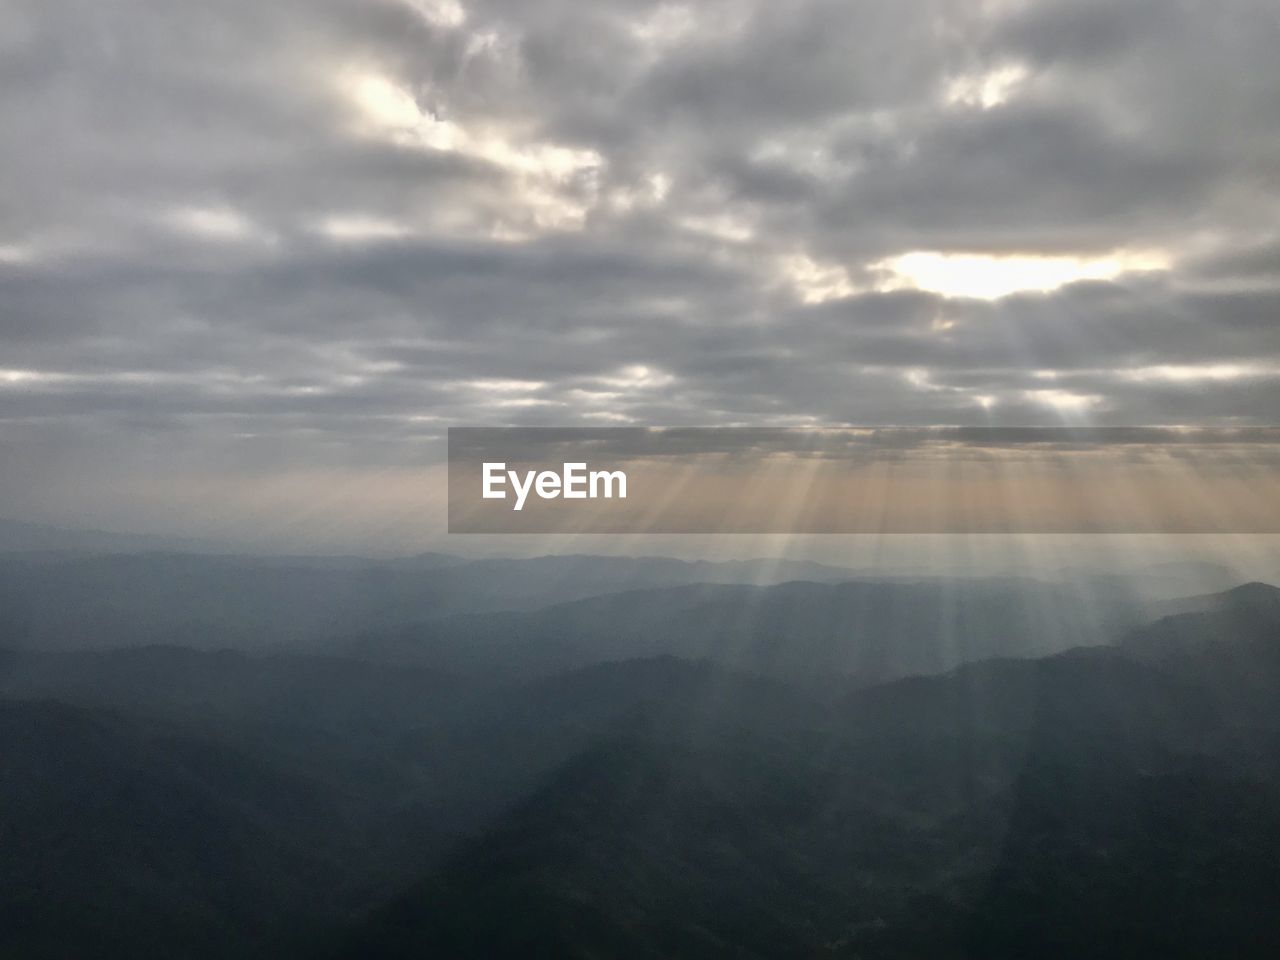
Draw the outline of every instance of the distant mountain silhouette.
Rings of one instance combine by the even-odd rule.
[[[384,665],[340,658],[290,655],[253,656],[237,651],[201,651],[171,646],[147,646],[115,650],[41,653],[26,651],[0,651],[0,693],[23,698],[54,698],[86,706],[142,711],[151,716],[211,723],[331,725],[336,731],[354,724],[375,724],[386,731],[415,726],[444,699],[451,699],[456,690],[451,678],[423,668]]]
[[[215,542],[191,538],[123,533],[86,529],[75,529],[32,523],[0,518],[0,554],[21,552],[70,555],[79,554],[118,554],[163,551],[214,552],[224,551],[228,548]]]
[[[1185,601],[1191,610],[1164,617],[1126,636],[1121,643],[1128,654],[1146,660],[1156,661],[1179,654],[1205,653],[1210,646],[1223,645],[1238,647],[1270,642],[1280,643],[1277,625],[1280,620],[1280,588],[1254,581],[1221,593]]]
[[[1090,568],[1068,567],[1058,572],[1062,579],[1086,583],[1122,579],[1135,591],[1150,598],[1171,600],[1196,595],[1222,592],[1240,583],[1245,579],[1238,570],[1228,564],[1212,562],[1179,560],[1145,564],[1119,570],[1115,573],[1102,575]]]
[[[182,554],[133,553],[97,556],[0,555],[0,644],[31,649],[75,649],[160,644],[213,648],[314,650],[336,637],[477,611],[522,610],[638,587],[663,587],[704,581],[769,583],[805,575],[833,581],[853,574],[838,568],[792,561],[688,562],[666,558],[556,556],[537,558],[465,561],[440,554],[384,561],[350,558],[243,557]]]
[[[476,673],[508,672],[513,676],[553,672],[593,662],[668,654],[709,659],[733,668],[788,679],[872,683],[913,674],[942,672],[969,661],[1004,656],[1038,656],[1078,646],[1108,642],[1147,619],[1150,605],[1119,588],[1082,594],[1072,587],[1019,580],[854,581],[839,583],[793,582],[770,586],[698,584],[604,595],[529,612],[467,615],[358,636],[333,648],[344,655],[428,665],[451,672]]]

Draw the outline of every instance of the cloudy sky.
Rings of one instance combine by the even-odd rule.
[[[442,428],[464,424],[1269,424],[1280,409],[1280,9],[1273,0],[773,0],[304,0],[0,0],[0,516],[104,525],[207,530],[290,510],[295,523],[396,503],[386,522],[426,504],[421,468],[439,459]]]

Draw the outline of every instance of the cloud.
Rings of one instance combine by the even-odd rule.
[[[647,2],[643,0],[312,0],[69,4],[0,0],[0,121],[7,133],[0,208],[0,443],[22,480],[162,445],[174,456],[217,450],[224,464],[298,463],[401,464],[431,459],[442,426],[460,423],[1030,424],[1269,423],[1280,400],[1280,261],[1276,258],[1280,155],[1280,18],[1265,0],[1196,4],[1035,0],[957,4],[940,0]],[[0,514],[20,507],[13,483],[0,483]]]

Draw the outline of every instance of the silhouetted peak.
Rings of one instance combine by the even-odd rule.
[[[1260,581],[1253,581],[1233,588],[1221,594],[1224,603],[1234,606],[1243,606],[1280,611],[1280,588]]]

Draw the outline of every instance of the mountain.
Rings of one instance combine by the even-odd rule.
[[[433,580],[447,602],[442,604],[436,615],[465,612],[539,609],[548,605],[633,589],[652,589],[705,583],[759,585],[808,578],[821,582],[835,582],[855,578],[856,571],[805,561],[762,559],[742,561],[686,561],[673,558],[583,555],[553,555],[530,558],[501,558],[474,560],[445,572]]]
[[[353,902],[343,889],[354,873],[349,864],[364,858],[359,838],[332,828],[343,821],[338,798],[310,780],[174,726],[54,703],[0,701],[0,740],[4,745],[0,786],[0,833],[5,851],[0,866],[0,956],[33,960],[57,957],[273,957],[297,946],[301,936]]]
[[[1269,906],[1280,896],[1280,769],[1257,760],[1280,757],[1280,678],[1271,677],[1270,696],[1226,700],[1172,648],[1159,664],[1132,658],[1122,647],[1079,649],[1039,660],[986,660],[940,676],[903,679],[817,704],[783,683],[749,694],[721,670],[669,660],[603,665],[541,683],[541,707],[525,716],[526,745],[578,717],[578,750],[545,776],[526,799],[417,882],[355,925],[334,955],[343,957],[480,956],[646,957],[1114,957],[1271,956],[1280,941],[1280,920]],[[665,687],[680,694],[637,701],[619,692]]]
[[[686,584],[703,579],[765,581],[801,572],[837,578],[848,572],[816,565],[778,561],[717,564],[653,558],[559,556],[527,559],[466,561],[438,554],[383,562],[356,558],[285,558],[141,553],[124,555],[74,557],[14,555],[0,558],[0,645],[33,649],[75,649],[167,644],[202,648],[275,649],[314,649],[334,637],[475,611],[520,610],[632,588]]]
[[[1280,795],[1275,782],[1260,782],[1208,763],[1162,772],[1097,767],[1085,761],[1063,766],[1043,755],[1022,774],[1002,854],[982,899],[965,922],[962,938],[969,955],[993,958],[1135,958],[1268,957],[1280,954],[1280,927],[1274,912],[1280,892]]]
[[[1063,568],[1059,573],[1060,579],[1087,584],[1103,584],[1122,579],[1136,594],[1156,600],[1170,600],[1225,591],[1247,579],[1236,569],[1225,563],[1180,560],[1140,565],[1118,570],[1112,574],[1100,575],[1096,569],[1076,567]]]
[[[1205,609],[1166,617],[1127,636],[1117,649],[1139,669],[1186,691],[1169,705],[1184,713],[1180,719],[1128,698],[1131,717],[1079,742],[1062,722],[1046,724],[1032,744],[1017,783],[1002,854],[983,897],[963,924],[961,938],[971,955],[996,958],[1042,957],[1265,957],[1280,953],[1280,928],[1273,906],[1280,898],[1280,590],[1264,584],[1248,584],[1205,599]]]
[[[372,727],[386,732],[413,727],[436,713],[443,702],[455,703],[457,690],[450,677],[422,668],[392,666],[335,658],[284,655],[254,656],[236,651],[201,651],[169,646],[150,646],[115,650],[42,653],[0,650],[0,695],[26,699],[54,698],[84,706],[140,712],[153,717],[218,724],[277,726],[300,723],[336,731],[357,727]]]
[[[1158,661],[1182,655],[1207,653],[1213,648],[1238,649],[1280,642],[1277,626],[1280,621],[1280,588],[1254,581],[1220,593],[1182,601],[1187,610],[1164,617],[1131,633],[1122,640],[1122,646],[1130,655],[1148,661]]]
[[[127,715],[173,726],[252,757],[264,764],[304,773],[320,787],[345,798],[344,828],[362,830],[362,842],[389,874],[402,860],[419,868],[454,834],[473,827],[485,810],[510,798],[471,791],[448,766],[457,732],[490,712],[500,690],[476,681],[461,688],[452,678],[429,670],[322,657],[250,655],[234,651],[197,651],[174,647],[145,647],[108,651],[58,652],[0,651],[0,696],[13,701],[55,700],[83,709]]]
[[[356,636],[332,647],[345,656],[428,665],[452,672],[524,676],[572,668],[586,663],[663,655],[708,659],[736,669],[792,680],[873,683],[912,674],[943,672],[965,662],[1003,656],[1034,657],[1078,646],[1108,642],[1147,619],[1148,604],[1117,588],[1082,593],[1072,587],[1021,580],[926,580],[911,582],[856,581],[836,583],[792,582],[769,586],[703,584],[610,594],[533,611],[467,615]]]
[[[226,549],[213,542],[190,538],[170,537],[65,528],[24,522],[0,518],[0,553],[91,554],[110,554],[164,551],[213,552]]]
[[[1274,588],[1248,584],[1131,631],[1119,642],[1034,658],[1002,656],[872,685],[793,669],[794,660],[660,655],[525,672],[483,668],[490,650],[459,672],[435,664],[157,647],[75,652],[9,651],[0,655],[0,956],[563,957],[1062,957],[1270,956],[1280,941],[1277,808],[1280,767],[1280,609]],[[812,649],[852,609],[877,626],[871,650],[892,650],[881,629],[913,651],[911,626],[947,622],[973,632],[967,657],[1005,640],[982,624],[1012,631],[1065,612],[1073,597],[1015,582],[686,587],[587,600],[582,624],[628,612],[647,628],[665,624],[693,656],[725,639],[698,642],[734,604],[761,602],[727,629],[764,640],[810,609]],[[517,634],[507,649],[536,649],[556,638]],[[517,624],[530,614],[473,617]],[[555,608],[546,628],[573,624]],[[1004,620],[1017,589],[1032,589]],[[1048,640],[1070,635],[1060,622]]]

